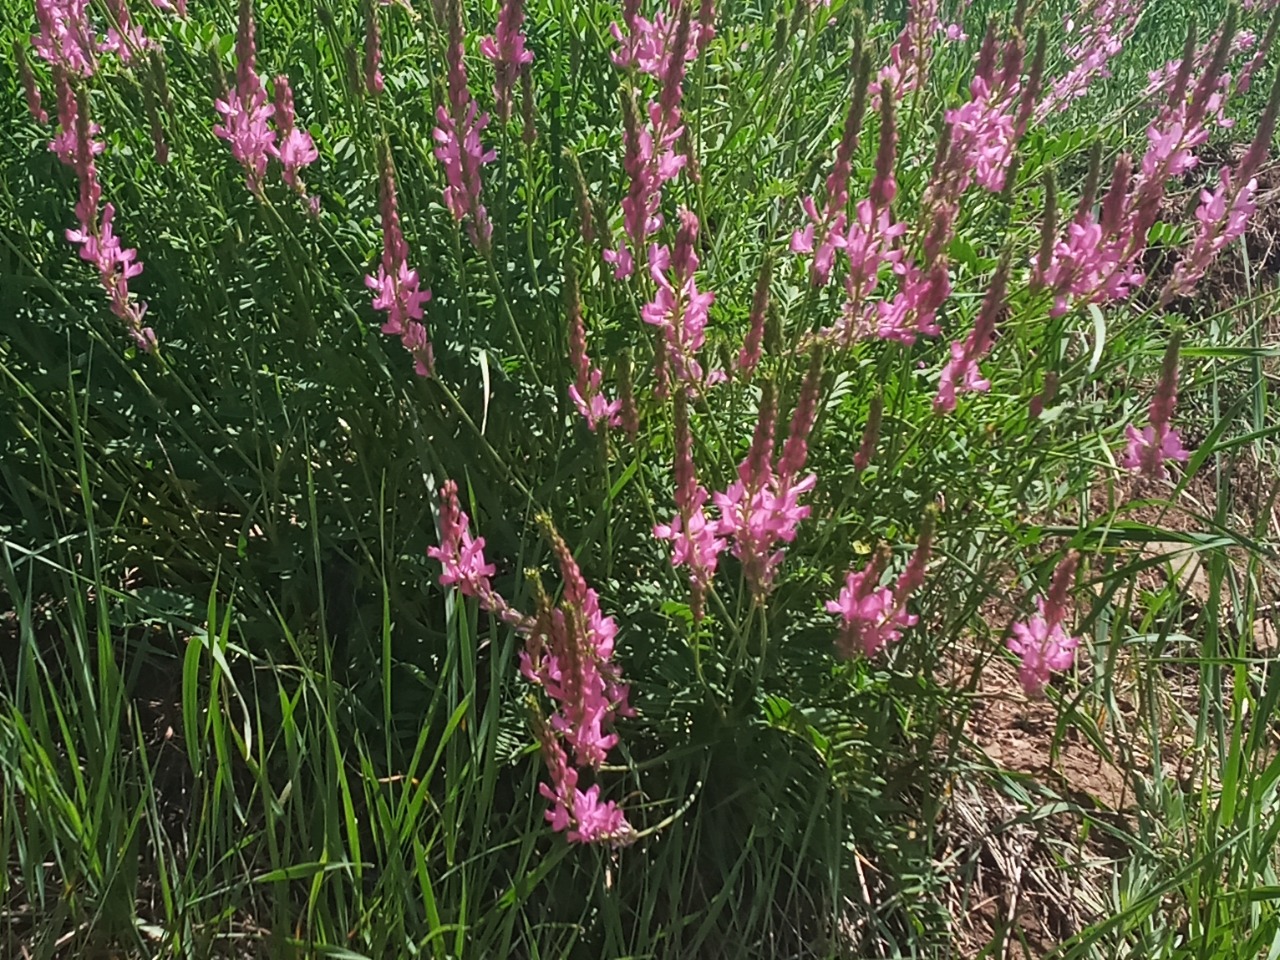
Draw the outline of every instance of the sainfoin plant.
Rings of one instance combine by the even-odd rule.
[[[64,884],[79,938],[111,910],[173,951],[229,935],[341,956],[893,956],[956,945],[982,881],[939,864],[985,862],[963,791],[1027,800],[1034,764],[1005,778],[983,718],[1015,716],[1059,750],[1088,743],[1112,766],[1151,749],[1121,742],[1120,724],[1158,721],[1152,685],[1198,652],[1218,687],[1230,661],[1241,737],[1265,700],[1240,637],[1263,621],[1265,574],[1231,565],[1272,550],[1266,522],[1237,532],[1225,506],[1201,508],[1213,532],[1157,532],[1188,490],[1226,492],[1226,452],[1247,449],[1262,464],[1274,436],[1261,327],[1232,326],[1262,314],[1275,264],[1249,244],[1269,197],[1280,90],[1267,57],[1280,21],[1259,3],[1144,40],[1144,0],[994,7],[909,0],[896,19],[868,18],[858,5],[790,0],[762,11],[698,0],[624,0],[607,12],[530,0],[320,3],[313,24],[277,0],[211,6],[36,0],[15,35],[4,174],[22,168],[38,201],[12,201],[14,221],[43,226],[6,244],[29,297],[0,361],[14,392],[13,456],[0,521],[1,584],[31,645],[0,669],[1,740],[50,764],[46,782],[23,766],[1,814],[97,824],[107,787],[86,787],[77,738],[29,679],[74,691],[89,716],[116,682],[120,713],[85,742],[139,740],[144,772],[90,771],[125,792],[172,775],[185,815],[148,798],[90,843],[40,854],[23,886],[45,911]],[[1154,956],[1180,875],[1142,839],[1114,924],[1081,908],[1052,914],[1065,956]],[[1180,622],[1150,583],[1171,539],[1212,555],[1214,586]],[[156,877],[121,899],[112,865],[141,842]],[[48,666],[38,619],[66,626],[76,671]],[[1207,944],[1223,919],[1195,914],[1214,896],[1187,885],[1184,925]],[[1257,903],[1270,869],[1254,861],[1223,902]],[[1011,905],[974,953],[1003,951],[1021,915]],[[1169,776],[1135,769],[1144,798],[1172,789]],[[1216,836],[1187,841],[1218,879]],[[154,741],[180,754],[180,777],[149,752]],[[1044,808],[1081,816],[1076,788]],[[1207,773],[1200,801],[1222,802]]]

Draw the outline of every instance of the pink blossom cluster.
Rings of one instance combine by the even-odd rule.
[[[500,122],[505,123],[510,119],[512,110],[512,96],[515,84],[520,74],[534,59],[532,51],[527,49],[522,28],[525,17],[524,0],[503,0],[494,36],[482,38],[479,45],[481,53],[493,63],[495,72],[494,92],[497,116]]]
[[[695,275],[699,262],[695,249],[699,227],[697,216],[683,207],[679,213],[680,223],[673,252],[664,245],[650,245],[649,269],[656,288],[654,298],[641,309],[641,319],[657,328],[661,337],[661,347],[658,353],[658,379],[660,393],[668,390],[673,379],[696,389],[723,379],[723,371],[705,374],[697,357],[705,343],[705,332],[714,292],[697,290]]]
[[[708,491],[697,481],[692,448],[693,441],[689,421],[687,391],[682,386],[676,393],[674,406],[675,490],[676,512],[668,523],[656,524],[653,531],[655,538],[672,543],[672,567],[677,568],[683,566],[688,569],[692,596],[691,607],[695,620],[700,620],[703,612],[705,595],[717,569],[719,555],[727,544],[718,534],[718,526],[705,510],[709,497]]]
[[[27,57],[24,42],[15,39],[12,47],[27,107],[31,116],[37,123],[44,124],[48,123],[49,117],[42,104],[42,98],[40,88]]]
[[[229,143],[233,157],[244,167],[248,188],[257,195],[262,189],[269,159],[275,155],[276,132],[268,124],[275,110],[268,100],[266,90],[256,70],[256,44],[252,0],[241,0],[235,49],[237,62],[235,84],[223,98],[215,100],[215,109],[223,118],[221,123],[213,127],[214,134]]]
[[[59,65],[73,75],[87,78],[97,70],[97,53],[116,53],[125,63],[154,45],[132,21],[126,0],[106,0],[107,23],[103,37],[99,40],[88,17],[88,0],[36,0],[35,9],[39,32],[31,38],[32,47],[41,58],[52,65]]]
[[[462,511],[456,483],[447,479],[441,488],[439,522],[440,546],[427,548],[428,556],[440,562],[443,570],[438,580],[442,586],[455,586],[463,595],[476,599],[482,609],[497,616],[504,622],[522,631],[532,630],[532,620],[515,610],[493,588],[491,578],[497,569],[487,562],[484,553],[485,541],[484,537],[472,538],[467,514]]]
[[[131,21],[126,0],[105,0],[109,19],[104,39],[100,43],[99,48],[102,52],[115,53],[125,62],[130,61],[133,56],[146,50],[153,46],[140,27]]]
[[[1033,697],[1041,697],[1052,672],[1066,670],[1073,664],[1076,650],[1080,642],[1078,637],[1068,635],[1064,626],[1068,614],[1067,603],[1074,581],[1079,557],[1072,551],[1059,563],[1053,575],[1048,595],[1036,597],[1037,612],[1027,620],[1013,625],[1007,643],[1008,649],[1020,658],[1019,678],[1026,693]]]
[[[1005,42],[998,64],[995,27],[989,27],[984,39],[975,74],[970,83],[970,100],[960,107],[947,111],[945,118],[950,128],[949,158],[958,180],[952,189],[956,199],[968,187],[971,177],[989,191],[998,193],[1003,190],[1016,143],[1023,133],[1029,116],[1031,103],[1022,103],[1028,95],[1034,95],[1039,82],[1038,71],[1034,66],[1028,89],[1024,90],[1021,74],[1024,56],[1021,37],[1015,35]]]
[[[1126,425],[1127,447],[1120,461],[1122,466],[1150,478],[1167,479],[1166,461],[1185,462],[1191,454],[1183,447],[1178,431],[1170,426],[1177,396],[1179,337],[1175,334],[1167,347],[1157,388],[1150,405],[1148,425],[1140,430],[1132,424]]]
[[[400,337],[402,344],[415,360],[415,373],[424,377],[432,375],[434,367],[433,351],[423,319],[423,305],[431,299],[431,290],[420,288],[419,273],[408,264],[408,248],[400,224],[394,170],[389,150],[383,150],[380,186],[383,250],[377,274],[365,276],[365,283],[374,293],[373,308],[388,313],[381,331],[387,335]]]
[[[1195,212],[1196,232],[1191,245],[1176,266],[1161,295],[1161,300],[1166,303],[1178,296],[1189,296],[1212,262],[1229,244],[1244,235],[1249,218],[1256,212],[1255,198],[1258,186],[1257,178],[1252,178],[1245,184],[1233,183],[1230,169],[1224,166],[1220,172],[1220,182],[1214,191],[1202,190],[1200,196],[1201,202]]]
[[[991,383],[982,376],[978,362],[989,353],[994,343],[998,316],[1004,306],[1010,265],[1008,257],[1004,257],[998,267],[985,296],[973,329],[965,340],[953,342],[950,347],[950,359],[942,371],[938,391],[933,404],[936,411],[948,413],[956,408],[957,392],[988,392]]]
[[[614,267],[615,277],[627,278],[635,271],[637,257],[643,257],[648,237],[662,228],[663,220],[660,212],[663,187],[687,166],[689,158],[678,152],[677,145],[685,131],[680,107],[687,62],[697,57],[704,26],[693,22],[690,0],[678,0],[673,6],[671,19],[659,17],[655,22],[661,26],[642,29],[638,24],[647,23],[638,15],[638,0],[629,0],[623,18],[637,25],[629,37],[646,36],[645,42],[631,49],[624,46],[624,61],[629,64],[631,59],[645,72],[651,73],[661,82],[658,97],[649,101],[643,117],[629,96],[624,97],[624,170],[628,177],[628,191],[622,202],[624,237],[616,248],[603,250],[603,259]]]
[[[484,149],[479,136],[488,124],[488,115],[480,113],[478,105],[469,91],[464,55],[464,33],[458,0],[450,0],[448,7],[447,70],[448,105],[437,106],[437,125],[432,133],[436,143],[435,155],[444,168],[447,184],[443,192],[445,206],[459,223],[468,219],[468,232],[474,245],[487,255],[491,244],[493,225],[481,200],[481,168],[496,158],[496,151]]]
[[[364,66],[364,82],[367,93],[372,96],[377,96],[383,92],[385,84],[381,69],[381,38],[378,9],[378,5],[369,4],[366,13],[365,53]]]
[[[1068,72],[1054,80],[1035,110],[1036,119],[1041,122],[1051,115],[1062,110],[1072,101],[1085,95],[1093,81],[1110,77],[1109,64],[1133,34],[1146,0],[1082,0],[1080,8],[1063,19],[1066,32],[1077,37],[1064,51],[1070,66]]]
[[[794,542],[800,522],[810,515],[810,506],[800,504],[800,498],[816,488],[817,474],[801,475],[807,456],[807,440],[813,426],[821,383],[821,355],[816,351],[790,423],[788,439],[776,466],[773,458],[776,403],[771,385],[766,385],[750,450],[738,468],[738,479],[723,492],[714,493],[713,502],[720,513],[716,531],[742,565],[747,582],[754,595],[764,597],[772,588],[776,574],[785,554],[781,545]]]
[[[555,607],[539,586],[537,616],[527,617],[512,608],[491,585],[495,568],[485,560],[483,538],[472,538],[467,515],[461,510],[456,483],[450,480],[443,485],[440,498],[440,546],[428,548],[428,555],[442,563],[441,585],[455,587],[526,637],[526,646],[520,657],[520,671],[532,682],[542,687],[557,708],[548,721],[538,720],[536,728],[552,784],[539,786],[541,794],[553,803],[545,817],[556,832],[565,831],[571,843],[627,843],[633,832],[617,803],[601,801],[599,784],[579,790],[583,769],[598,770],[619,738],[610,730],[616,717],[634,715],[628,704],[628,689],[613,658],[617,627],[615,620],[602,614],[597,593],[588,586],[564,540],[543,520],[564,580],[563,598]]]
[[[940,0],[909,0],[907,20],[900,34],[890,49],[888,64],[881,68],[873,85],[872,109],[879,109],[886,83],[896,99],[901,100],[927,83],[930,66],[934,56],[933,41],[940,31],[948,41],[967,39],[960,24],[944,25],[939,17]]]
[[[296,119],[293,95],[288,79],[285,75],[279,75],[273,80],[274,96],[274,119],[278,135],[278,143],[272,150],[281,162],[284,182],[302,196],[306,196],[306,188],[299,176],[300,171],[318,158],[318,152],[309,133],[296,125]],[[313,212],[318,212],[319,197],[311,197],[310,202]]]
[[[1184,60],[1166,92],[1168,101],[1147,129],[1148,147],[1135,174],[1124,154],[1118,158],[1110,189],[1097,216],[1082,203],[1064,238],[1056,243],[1042,279],[1055,295],[1051,315],[1062,316],[1073,303],[1091,303],[1126,297],[1146,280],[1137,264],[1158,216],[1167,183],[1193,169],[1198,163],[1195,150],[1209,138],[1209,121],[1221,112],[1225,93],[1221,72],[1230,35],[1219,35],[1219,49],[1202,71],[1197,71],[1193,57]],[[1245,174],[1235,182],[1247,184],[1255,165],[1264,156],[1267,145],[1256,138],[1238,172]],[[1186,270],[1189,277],[1208,261],[1192,261]],[[1236,204],[1227,204],[1225,191],[1223,217],[1227,217]],[[1212,249],[1212,240],[1205,240],[1198,256]],[[1219,221],[1201,221],[1200,233],[1208,237],[1205,226]]]
[[[603,371],[593,365],[587,351],[586,332],[575,272],[570,263],[566,284],[566,305],[569,322],[568,344],[570,359],[575,371],[575,381],[569,388],[570,397],[579,412],[587,422],[589,429],[594,433],[602,424],[612,428],[621,425],[621,399],[607,400],[602,388]]]
[[[1179,58],[1168,62],[1158,69],[1148,72],[1148,84],[1142,93],[1143,97],[1158,102],[1173,91],[1178,80],[1179,71],[1183,68],[1183,59]],[[1220,44],[1222,38],[1220,31],[1193,51],[1191,70],[1199,76],[1210,68],[1212,59]],[[1226,56],[1229,62],[1256,48],[1258,41],[1253,31],[1239,30],[1231,37]],[[1237,90],[1244,93],[1248,83],[1247,76],[1256,70],[1256,66],[1246,66],[1237,82]],[[1218,90],[1225,92],[1230,87],[1231,75],[1224,72],[1218,80]],[[1219,110],[1216,114],[1219,125],[1227,129],[1235,124]],[[1265,51],[1258,50],[1259,55],[1265,55]],[[1241,80],[1246,84],[1244,88],[1240,87]]]
[[[916,548],[906,567],[892,587],[880,584],[888,557],[887,550],[877,551],[862,570],[849,572],[836,600],[828,601],[825,606],[828,612],[841,616],[841,627],[836,643],[839,654],[846,659],[853,659],[859,655],[873,657],[901,638],[902,632],[918,623],[918,616],[907,612],[907,600],[923,583],[925,571],[932,549],[932,514],[926,516]]]
[[[89,119],[87,94],[77,99],[66,73],[58,64],[54,70],[58,93],[58,113],[61,132],[49,146],[61,161],[75,169],[79,186],[79,197],[75,206],[77,226],[66,231],[66,240],[80,247],[80,257],[95,266],[113,314],[122,321],[138,348],[145,352],[153,351],[159,345],[154,331],[142,321],[147,307],[131,296],[128,281],[143,271],[136,249],[123,247],[113,228],[115,208],[111,202],[100,208],[101,194],[95,159],[104,149],[104,145],[93,137],[100,129]]]
[[[846,227],[852,159],[857,146],[867,93],[865,82],[870,60],[864,52],[858,71],[857,86],[846,116],[834,163],[825,183],[825,204],[821,214],[814,196],[805,197],[801,204],[809,223],[792,235],[791,252],[813,255],[810,278],[815,285],[825,285],[832,270],[836,250],[848,245],[844,233]]]
[[[620,48],[611,55],[613,61],[618,67],[634,68],[662,82],[670,70],[672,53],[677,52],[686,61],[692,61],[703,51],[714,36],[712,6],[709,0],[703,0],[697,23],[691,23],[689,41],[682,45],[675,43],[683,8],[690,0],[669,0],[669,11],[658,11],[651,21],[640,15],[641,0],[623,0],[623,26],[615,22],[610,25],[610,31]]]

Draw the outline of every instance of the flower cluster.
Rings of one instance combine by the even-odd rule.
[[[215,101],[215,108],[222,117],[222,122],[213,128],[214,135],[229,142],[233,157],[244,167],[248,188],[256,194],[262,191],[269,158],[274,157],[276,132],[268,125],[275,109],[269,102],[265,88],[256,70],[256,44],[252,0],[240,0],[238,26],[235,49],[237,62],[235,84],[224,97]]]
[[[1064,625],[1068,614],[1067,601],[1074,582],[1079,558],[1075,552],[1071,552],[1060,562],[1053,575],[1048,595],[1036,597],[1037,612],[1027,620],[1013,625],[1007,643],[1007,648],[1021,659],[1019,678],[1028,696],[1041,697],[1052,672],[1068,669],[1074,661],[1075,651],[1080,642],[1079,638],[1067,634]]]
[[[480,606],[524,635],[527,643],[519,658],[522,675],[543,689],[557,707],[548,721],[538,717],[535,724],[551,783],[540,785],[540,793],[553,803],[546,816],[554,831],[566,831],[569,842],[624,844],[632,838],[632,828],[614,801],[601,802],[599,784],[579,790],[583,770],[598,771],[619,738],[611,730],[616,717],[634,715],[628,703],[628,689],[613,658],[617,627],[614,618],[602,615],[598,594],[588,586],[567,545],[545,517],[540,518],[561,572],[564,586],[561,602],[554,606],[535,577],[537,614],[529,618],[516,611],[493,587],[494,566],[486,562],[483,538],[473,538],[459,503],[457,485],[451,479],[442,486],[440,501],[440,547],[429,548],[428,555],[442,563],[440,582],[478,600]]]
[[[494,161],[496,154],[493,150],[484,151],[479,135],[488,125],[488,115],[481,113],[469,90],[464,54],[464,36],[461,11],[458,0],[448,0],[448,34],[446,47],[448,104],[437,106],[437,125],[432,133],[437,144],[435,155],[444,168],[447,184],[443,192],[444,205],[458,222],[468,219],[468,231],[474,245],[483,253],[488,253],[492,237],[493,225],[481,200],[481,165]]]
[[[1224,98],[1223,71],[1232,45],[1234,14],[1229,14],[1209,63],[1201,65],[1194,56],[1186,55],[1166,89],[1167,102],[1147,131],[1148,145],[1136,172],[1125,155],[1118,157],[1109,190],[1098,215],[1093,214],[1091,193],[1087,191],[1063,239],[1055,244],[1042,280],[1054,293],[1053,316],[1063,315],[1073,303],[1093,303],[1126,297],[1146,280],[1137,264],[1158,216],[1166,184],[1193,169],[1198,162],[1194,151],[1208,140],[1210,119],[1220,114]],[[1215,246],[1205,224],[1217,224],[1207,209],[1201,232],[1209,237],[1187,266],[1185,283],[1208,263],[1205,258]],[[1260,161],[1267,147],[1256,139],[1249,152],[1250,163]],[[1248,184],[1250,173],[1235,182]]]
[[[1109,64],[1134,32],[1144,5],[1143,0],[1084,0],[1079,10],[1068,14],[1064,20],[1065,32],[1078,38],[1063,51],[1071,66],[1067,73],[1053,81],[1045,96],[1036,107],[1036,118],[1041,121],[1064,108],[1072,101],[1085,95],[1093,81],[1110,76]]]
[[[942,371],[938,391],[933,404],[936,411],[948,413],[955,409],[958,392],[986,392],[990,387],[989,381],[983,378],[978,364],[990,351],[994,343],[997,318],[1004,305],[1011,260],[1006,256],[1001,261],[985,296],[973,329],[965,341],[954,341],[950,348],[950,359]]]
[[[284,182],[302,196],[306,196],[306,187],[299,177],[299,172],[318,158],[318,152],[309,133],[296,125],[295,109],[292,91],[287,76],[279,75],[273,80],[274,94],[274,117],[279,139],[274,152],[282,164]],[[313,210],[318,209],[318,198],[310,200]]]
[[[418,272],[409,266],[407,245],[400,225],[394,169],[389,149],[383,148],[381,156],[380,192],[383,244],[383,251],[377,274],[366,276],[365,283],[374,293],[373,307],[386,312],[387,316],[381,331],[388,336],[399,336],[404,347],[414,357],[416,374],[426,377],[433,373],[434,359],[432,348],[423,319],[423,304],[431,300],[431,290],[421,289]]]
[[[601,614],[597,593],[587,585],[567,545],[544,516],[541,521],[559,565],[564,585],[560,605],[554,606],[535,580],[539,608],[519,663],[525,677],[542,688],[557,707],[540,736],[551,782],[539,789],[553,804],[546,817],[555,830],[567,830],[570,842],[624,844],[631,838],[632,830],[615,802],[600,803],[598,784],[583,792],[578,789],[582,769],[598,770],[619,738],[610,731],[615,717],[634,715],[627,702],[628,691],[612,658],[617,629],[614,619]]]
[[[712,499],[720,514],[715,531],[741,563],[748,585],[755,596],[762,597],[770,592],[785,550],[779,545],[794,542],[800,522],[809,516],[810,506],[800,504],[800,498],[813,490],[818,480],[815,473],[800,477],[807,454],[807,438],[813,426],[821,383],[821,355],[816,347],[790,426],[790,432],[781,457],[776,466],[773,459],[776,400],[772,384],[765,383],[752,444],[746,458],[738,465],[737,480],[724,491],[715,493]]]
[[[651,23],[640,17],[638,0],[630,0],[623,13],[631,31],[625,41],[615,23],[613,32],[625,44],[614,60],[622,65],[634,66],[660,80],[659,97],[650,101],[643,117],[629,94],[623,96],[624,142],[624,169],[628,177],[628,191],[622,202],[624,237],[616,248],[603,251],[604,260],[613,265],[616,278],[630,277],[636,267],[635,259],[644,255],[647,238],[661,228],[663,221],[660,213],[662,188],[686,167],[690,159],[676,148],[685,131],[680,107],[687,62],[696,58],[702,47],[698,41],[705,33],[703,24],[693,22],[690,0],[675,0],[670,18],[660,16]]]
[[[889,645],[898,641],[903,631],[918,623],[918,616],[907,612],[907,602],[913,592],[921,586],[932,548],[934,514],[931,510],[925,515],[916,548],[905,569],[891,588],[880,583],[889,558],[887,549],[878,550],[862,570],[849,572],[836,600],[826,602],[826,610],[841,617],[841,627],[836,641],[839,654],[847,660],[859,656],[874,657]]]
[[[613,428],[621,423],[621,400],[607,401],[602,389],[603,372],[593,365],[587,352],[586,333],[576,271],[571,260],[566,265],[565,299],[569,323],[568,342],[570,359],[575,371],[575,382],[568,388],[571,399],[593,433],[603,424]]]
[[[109,203],[100,208],[102,194],[95,158],[104,151],[104,144],[94,138],[100,128],[90,120],[87,90],[76,96],[66,71],[56,64],[54,72],[57,89],[60,132],[50,144],[50,150],[75,171],[79,188],[75,211],[78,226],[66,231],[67,241],[80,247],[79,256],[96,267],[112,313],[121,320],[138,348],[145,352],[153,352],[158,342],[153,329],[142,322],[147,306],[132,297],[127,283],[143,271],[136,249],[123,247],[114,230],[115,206]]]
[[[522,27],[525,17],[523,0],[503,0],[494,36],[482,38],[479,45],[481,53],[493,63],[495,72],[494,92],[497,116],[500,122],[505,123],[510,119],[512,111],[512,96],[516,80],[534,59],[532,51],[526,48]]]
[[[1162,365],[1161,376],[1150,406],[1148,425],[1140,431],[1132,424],[1126,425],[1127,447],[1121,458],[1121,465],[1150,478],[1163,479],[1167,477],[1165,462],[1171,460],[1185,463],[1190,453],[1184,449],[1178,431],[1170,426],[1177,396],[1179,336],[1175,333],[1167,346]]]
[[[614,63],[619,67],[636,69],[660,81],[666,77],[671,67],[671,56],[678,56],[687,62],[696,59],[714,37],[713,8],[709,0],[702,0],[697,23],[691,21],[689,41],[683,44],[677,43],[680,17],[689,0],[669,0],[669,12],[659,11],[651,21],[640,15],[641,0],[625,0],[623,7],[623,26],[615,22],[610,27],[611,33],[620,46],[611,56]]]
[[[695,249],[699,227],[697,216],[687,209],[680,209],[680,221],[673,252],[664,245],[651,245],[649,253],[649,269],[656,288],[654,298],[641,309],[641,319],[657,328],[661,336],[657,372],[660,393],[668,390],[673,379],[696,389],[724,378],[722,371],[705,374],[697,356],[704,346],[709,309],[714,300],[714,292],[698,290],[694,276],[699,264]]]
[[[700,620],[703,612],[705,595],[717,568],[719,555],[727,544],[718,534],[718,526],[705,510],[709,497],[708,491],[697,481],[692,448],[693,440],[689,422],[687,392],[683,387],[677,390],[674,400],[674,466],[676,513],[667,524],[656,524],[653,531],[655,538],[672,543],[672,566],[688,568],[691,591],[691,607],[695,620]]]

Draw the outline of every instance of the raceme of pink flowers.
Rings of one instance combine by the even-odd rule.
[[[245,170],[247,183],[251,191],[258,193],[262,189],[269,159],[275,155],[276,132],[268,125],[275,109],[269,102],[265,88],[256,70],[256,42],[251,0],[241,0],[235,51],[237,59],[235,84],[222,99],[215,100],[215,108],[223,120],[212,129],[215,135],[227,141],[234,157]]]
[[[601,801],[599,784],[579,789],[584,770],[598,771],[618,739],[611,729],[616,717],[634,715],[628,703],[628,689],[613,658],[617,627],[613,618],[602,614],[597,592],[588,586],[564,540],[544,520],[564,583],[563,598],[555,607],[538,585],[538,613],[532,617],[522,615],[497,593],[490,580],[496,570],[484,557],[484,539],[471,536],[468,516],[461,510],[456,483],[449,479],[440,489],[440,546],[428,548],[428,555],[442,563],[441,585],[455,587],[526,637],[526,645],[519,658],[522,675],[545,691],[556,708],[547,721],[539,717],[535,725],[550,780],[538,789],[552,804],[545,817],[556,832],[564,831],[570,843],[625,844],[634,833],[617,803]]]
[[[488,124],[488,116],[479,112],[479,106],[470,94],[464,56],[464,36],[458,0],[450,0],[448,13],[447,64],[447,105],[437,106],[437,125],[432,133],[437,144],[435,155],[444,168],[447,185],[443,192],[445,206],[459,223],[467,219],[469,237],[482,253],[488,253],[493,226],[481,199],[481,167],[497,158],[495,151],[484,149],[479,136]]]
[[[394,170],[389,152],[384,149],[380,181],[383,251],[377,274],[366,276],[365,283],[374,293],[373,308],[388,313],[381,331],[387,335],[400,337],[402,344],[415,360],[415,373],[424,377],[432,375],[434,367],[434,355],[425,324],[423,305],[431,299],[431,290],[421,288],[418,272],[409,266],[407,245],[400,224]]]
[[[1078,556],[1073,552],[1063,559],[1054,572],[1048,595],[1036,597],[1037,612],[1026,620],[1013,625],[1007,643],[1008,649],[1020,658],[1019,678],[1026,693],[1033,697],[1041,697],[1052,673],[1068,669],[1074,662],[1075,652],[1080,642],[1079,637],[1069,636],[1064,626],[1068,614],[1067,603],[1074,582]]]
[[[521,70],[533,61],[533,53],[525,46],[525,37],[521,29],[525,18],[523,0],[503,0],[494,36],[482,38],[479,45],[481,53],[493,63],[495,72],[494,93],[497,115],[500,122],[505,123],[511,118],[513,92]]]
[[[697,387],[723,379],[723,370],[706,376],[697,357],[704,345],[710,306],[714,301],[714,292],[697,290],[695,275],[699,262],[695,249],[699,228],[697,216],[684,208],[679,213],[680,223],[673,252],[664,246],[654,245],[650,247],[649,266],[655,289],[654,299],[641,308],[641,319],[659,329],[665,347],[660,354],[659,385],[665,390],[673,380]]]
[[[1165,479],[1167,474],[1166,461],[1185,462],[1191,454],[1183,447],[1178,431],[1170,425],[1177,398],[1179,337],[1175,333],[1166,349],[1159,381],[1149,409],[1149,423],[1140,430],[1132,424],[1126,425],[1127,447],[1121,458],[1121,465],[1152,479]]]

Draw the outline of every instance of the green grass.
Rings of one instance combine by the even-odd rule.
[[[363,6],[264,2],[257,7],[260,71],[288,73],[321,157],[303,176],[323,203],[317,220],[277,181],[256,201],[213,126],[213,65],[233,73],[234,4],[195,5],[186,23],[137,3],[133,14],[162,45],[172,105],[167,166],[153,160],[141,74],[109,62],[92,82],[92,105],[107,145],[98,167],[122,237],[146,265],[135,283],[163,345],[159,356],[136,355],[62,231],[73,223],[74,182],[25,111],[10,54],[0,66],[0,513],[0,956],[279,957],[899,957],[1280,958],[1274,655],[1258,645],[1277,598],[1273,271],[1239,243],[1224,255],[1226,288],[1160,313],[1140,297],[1052,319],[1019,275],[982,394],[966,394],[949,418],[930,411],[947,339],[967,333],[1002,250],[1034,251],[1044,207],[1043,171],[1057,173],[1062,212],[1075,205],[1090,143],[1141,152],[1151,111],[1133,92],[1181,47],[1191,9],[1152,3],[1110,80],[1027,135],[1015,190],[965,195],[941,342],[863,344],[830,358],[810,462],[822,481],[766,609],[756,607],[727,559],[706,621],[694,627],[685,578],[649,530],[671,514],[671,407],[653,396],[645,281],[617,282],[577,235],[568,148],[615,231],[624,182],[611,4],[530,1],[538,142],[491,124],[484,196],[498,228],[490,265],[445,212],[429,128],[444,85],[443,42],[428,9],[380,8],[388,92],[374,101],[353,94],[342,49],[363,44]],[[724,4],[714,44],[690,69],[684,106],[700,173],[668,186],[665,213],[688,205],[704,223],[699,287],[716,291],[705,360],[737,354],[761,262],[777,257],[767,376],[790,414],[805,366],[788,348],[839,313],[836,289],[815,295],[785,243],[830,165],[850,89],[849,42],[858,5],[837,1],[811,15],[789,3]],[[572,847],[547,827],[518,636],[436,581],[436,493],[455,478],[507,598],[531,609],[525,569],[555,566],[533,518],[548,511],[621,629],[618,654],[637,709],[599,780],[642,834],[623,850]],[[921,623],[884,657],[845,664],[834,658],[835,621],[821,607],[881,540],[903,561],[929,504],[939,505],[937,557],[915,608]],[[435,295],[428,309],[439,377],[421,381],[371,308],[363,277],[378,256],[377,145],[394,152],[410,257]],[[1002,639],[1068,547],[1085,555],[1075,625],[1085,638],[1078,668],[1055,680],[1048,703],[1022,703]],[[568,257],[580,269],[591,353],[614,385],[621,363],[633,362],[644,425],[637,440],[589,433],[571,407],[562,284]],[[962,102],[985,18],[1013,11],[981,1],[965,15],[971,41],[937,48],[930,87],[901,109],[898,216],[908,219],[927,179],[943,109]],[[1170,328],[1185,327],[1178,421],[1197,453],[1173,483],[1135,486],[1114,464],[1124,424],[1144,414]],[[758,417],[759,384],[730,383],[694,407],[698,477],[712,490],[728,485]],[[993,703],[1027,722],[1005,726],[1051,758],[1088,756],[1119,772],[1120,797],[1095,795],[1093,781],[987,757]],[[495,22],[495,4],[467,3],[471,89],[488,106],[492,71],[472,46]],[[1275,72],[1271,54],[1248,97],[1232,104],[1235,141],[1251,136]],[[886,409],[877,458],[860,474],[850,464],[877,391]],[[1146,546],[1177,541],[1200,560],[1204,577],[1189,589]],[[30,4],[2,0],[0,49],[36,29]],[[867,18],[877,68],[901,26],[898,3]],[[869,118],[855,162],[854,198],[870,183],[878,121]],[[1050,370],[1062,383],[1045,418],[1026,414]],[[1061,4],[1029,12],[1059,48]],[[1207,1],[1194,11],[1205,35],[1224,10]]]

